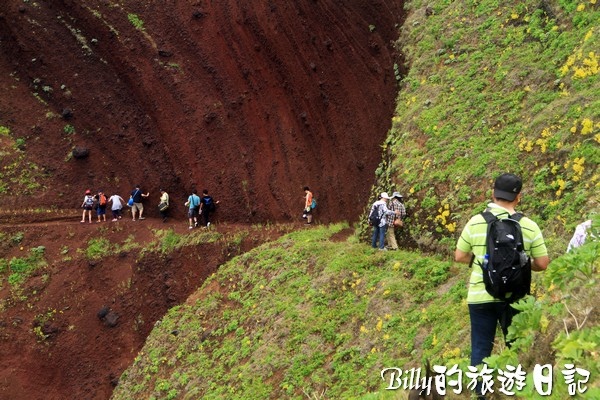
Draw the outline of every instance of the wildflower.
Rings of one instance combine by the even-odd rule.
[[[456,231],[456,222],[452,222],[452,223],[446,225],[447,230],[451,233],[452,233]]]
[[[577,7],[577,11],[580,12],[584,10],[585,9],[585,5],[584,3],[580,3]]]
[[[376,326],[376,329],[378,332],[382,330],[383,324],[383,322],[381,318],[379,318]]]
[[[585,118],[581,123],[582,127],[581,132],[582,135],[586,135],[592,132],[594,128],[594,124],[593,121],[588,118]]]

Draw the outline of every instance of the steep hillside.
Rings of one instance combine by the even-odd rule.
[[[461,228],[472,214],[482,210],[491,197],[493,179],[504,171],[522,175],[524,183],[524,198],[518,209],[536,220],[542,227],[553,257],[566,251],[565,239],[573,232],[575,226],[599,210],[600,164],[600,70],[599,66],[600,6],[596,1],[514,2],[478,1],[436,2],[412,1],[398,44],[406,58],[408,72],[402,82],[392,128],[384,144],[384,159],[377,171],[377,184],[372,194],[395,187],[404,194],[411,218],[405,238],[425,250],[451,252]]]
[[[0,204],[9,208],[32,202],[22,195],[41,194],[34,203],[40,206],[76,207],[83,190],[89,188],[127,194],[137,182],[151,192],[151,201],[157,201],[159,186],[167,189],[175,200],[175,211],[182,210],[181,202],[193,187],[210,189],[222,202],[227,219],[234,221],[286,220],[297,217],[306,184],[318,195],[322,220],[356,219],[373,181],[372,172],[380,160],[380,146],[390,125],[397,91],[393,45],[402,16],[402,0],[339,2],[335,1],[255,2],[220,1],[216,2],[72,1],[36,2],[9,0],[0,3],[0,124],[6,147],[13,143],[19,154],[4,154]]]

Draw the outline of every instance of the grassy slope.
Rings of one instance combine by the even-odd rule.
[[[410,1],[410,15],[404,25],[398,45],[408,60],[409,72],[402,82],[392,129],[384,146],[384,162],[377,171],[378,182],[372,193],[396,188],[406,195],[412,218],[413,239],[424,249],[446,252],[452,250],[457,234],[473,212],[481,210],[490,197],[493,179],[502,172],[515,172],[524,178],[524,199],[520,209],[540,223],[553,255],[565,252],[565,239],[590,210],[598,210],[598,190],[600,182],[597,166],[600,161],[600,88],[598,63],[600,59],[600,5],[561,0],[557,2],[534,1],[506,2],[481,0],[477,1]],[[426,4],[434,14],[426,17]]]
[[[521,209],[540,223],[548,242],[553,260],[563,253],[573,228],[591,210],[597,210],[600,112],[597,54],[600,28],[591,22],[600,20],[599,6],[591,3],[523,1],[519,2],[477,1],[407,1],[408,17],[399,42],[410,68],[398,98],[398,111],[384,149],[385,160],[377,171],[377,191],[394,187],[406,193],[411,216],[411,235],[421,248],[448,255],[465,220],[488,201],[492,179],[503,170],[523,175],[526,197]],[[386,393],[378,371],[385,366],[411,367],[427,357],[435,363],[466,365],[468,358],[468,323],[464,302],[467,271],[443,259],[406,252],[381,254],[353,238],[345,243],[329,240],[343,224],[295,233],[229,262],[198,293],[200,301],[173,309],[156,328],[133,366],[126,370],[114,398],[304,398],[325,393],[325,398],[394,397],[400,393]],[[599,396],[598,345],[600,338],[598,323],[598,243],[591,243],[575,254],[558,258],[536,283],[538,299],[525,301],[513,328],[520,333],[514,348],[495,355],[490,362],[496,366],[521,363],[530,372],[534,363],[551,363],[559,370],[568,361],[592,372],[588,395]],[[553,398],[565,397],[566,387],[557,379]],[[530,380],[522,397],[535,398]],[[426,5],[434,15],[426,16]]]
[[[223,267],[204,286],[196,303],[173,309],[155,329],[135,363],[125,374],[115,393],[115,398],[149,398],[151,393],[157,398],[201,398],[254,398],[301,398],[326,391],[329,398],[344,398],[378,389],[382,384],[378,371],[387,366],[419,366],[422,349],[439,359],[463,361],[467,319],[461,307],[446,307],[445,304],[461,304],[464,298],[466,272],[455,269],[450,262],[409,252],[379,252],[351,237],[349,241],[333,242],[330,237],[346,226],[339,224],[290,234],[278,241],[249,252]]]

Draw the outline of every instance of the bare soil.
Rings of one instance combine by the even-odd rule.
[[[44,245],[48,265],[35,273],[17,294],[4,279],[0,295],[0,356],[3,366],[0,370],[0,399],[108,399],[120,375],[133,360],[154,325],[172,307],[183,302],[222,264],[231,258],[267,241],[272,240],[293,228],[291,224],[263,229],[244,238],[239,245],[226,240],[185,248],[165,255],[159,252],[140,253],[140,248],[95,260],[84,255],[90,239],[102,237],[120,245],[130,237],[142,247],[156,240],[155,230],[173,229],[175,233],[183,235],[190,233],[185,223],[152,218],[133,222],[128,214],[118,222],[80,223],[78,214],[56,216],[49,213],[41,215],[19,215],[20,224],[13,224],[7,216],[0,217],[0,226],[8,238],[22,237],[20,243],[4,240],[0,254],[5,259],[27,256],[31,248]],[[222,233],[232,234],[247,227],[226,223],[213,223],[210,229]],[[294,229],[303,229],[299,222]]]
[[[245,239],[240,248],[229,249],[218,243],[163,256],[152,253],[141,258],[135,250],[92,262],[75,250],[86,248],[89,239],[102,234],[118,243],[130,236],[144,244],[155,238],[152,230],[171,226],[179,233],[186,233],[184,201],[192,189],[208,189],[220,202],[217,229],[230,232],[242,223],[291,222],[299,229],[305,184],[310,186],[319,202],[316,221],[356,220],[368,201],[375,170],[381,159],[381,145],[390,126],[398,90],[393,65],[402,61],[393,45],[404,16],[402,0],[303,0],[282,2],[206,1],[59,0],[55,1],[4,0],[0,2],[0,126],[10,129],[10,137],[0,135],[0,167],[13,173],[0,181],[0,228],[8,237],[22,231],[22,242],[0,244],[1,258],[19,257],[41,244],[50,263],[26,284],[20,301],[12,296],[5,281],[0,292],[4,305],[0,312],[0,399],[108,399],[121,372],[131,363],[154,324],[172,306],[183,303],[208,276],[233,255],[280,235],[283,231],[266,229],[263,235]],[[85,188],[128,197],[137,183],[151,195],[146,201],[146,221],[80,225],[80,206]],[[171,220],[165,225],[158,218],[159,187],[171,195]],[[5,151],[20,139],[23,159],[14,165],[17,156]]]

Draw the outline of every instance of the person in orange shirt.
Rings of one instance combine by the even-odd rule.
[[[307,220],[306,224],[311,224],[313,219],[312,212],[312,207],[313,195],[308,186],[304,186],[305,198],[305,204],[303,212],[303,218],[304,216]]]

